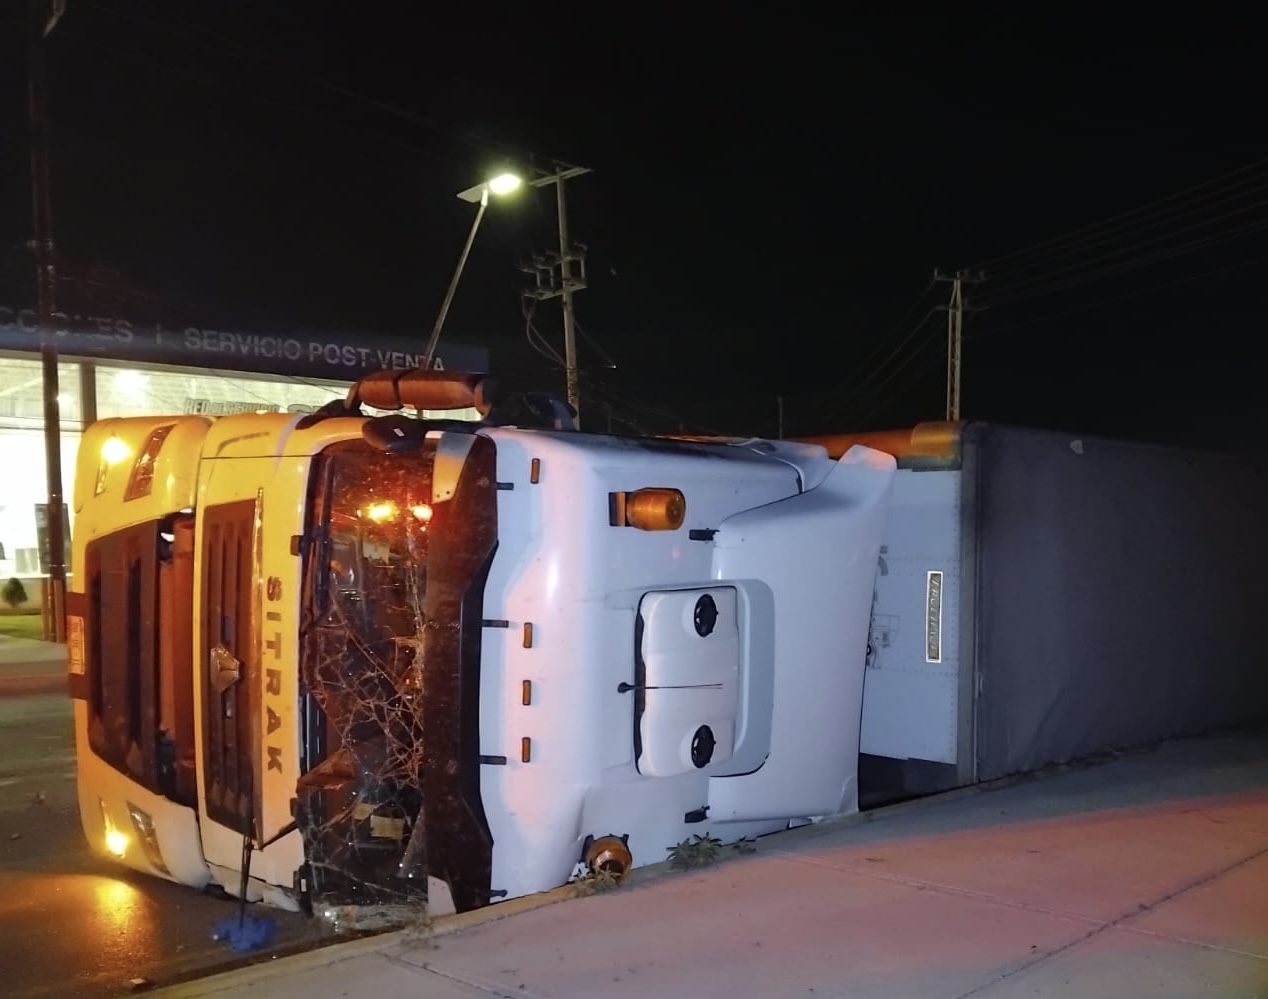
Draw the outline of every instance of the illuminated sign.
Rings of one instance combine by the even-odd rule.
[[[279,412],[280,408],[277,404],[266,403],[259,401],[219,401],[203,398],[189,398],[185,400],[184,412],[188,415],[198,415],[217,416],[247,413]],[[286,412],[310,414],[316,412],[317,407],[312,405],[297,403],[286,406]]]
[[[380,334],[309,332],[289,335],[221,331],[190,326],[178,329],[116,317],[86,316],[54,312],[52,331],[58,352],[67,356],[179,365],[353,381],[372,371],[421,367],[426,338],[391,336]],[[32,309],[0,305],[0,349],[34,351],[38,349],[36,314]],[[488,369],[488,352],[485,348],[449,343],[434,367],[483,372]]]

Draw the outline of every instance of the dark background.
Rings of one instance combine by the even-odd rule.
[[[92,293],[182,325],[270,332],[308,327],[414,335],[425,343],[473,214],[454,194],[504,166],[565,160],[594,170],[566,184],[574,239],[587,245],[590,287],[576,297],[587,426],[776,434],[782,396],[785,433],[898,425],[943,415],[947,285],[930,281],[935,271],[985,270],[988,280],[968,287],[963,410],[968,417],[1157,440],[1257,447],[1264,428],[1258,362],[1268,244],[1267,80],[1256,27],[1191,11],[1185,18],[1122,17],[1066,7],[1057,15],[868,16],[795,4],[742,9],[614,5],[592,15],[552,7],[163,0],[71,0],[48,45],[55,237],[70,296],[75,275],[95,274]],[[528,347],[519,297],[521,260],[556,245],[550,189],[491,204],[446,326],[445,339],[488,345],[498,374],[563,392],[559,366]],[[7,0],[0,31],[0,297],[32,299],[23,0]],[[562,352],[558,307],[547,302],[535,318],[540,334]]]

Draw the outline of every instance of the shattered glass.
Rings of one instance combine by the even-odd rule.
[[[434,625],[425,614],[431,510],[432,447],[403,455],[384,455],[357,442],[332,448],[321,462],[315,521],[308,552],[301,681],[323,716],[323,730],[309,743],[324,746],[315,755],[325,756],[299,780],[296,821],[304,836],[312,897],[367,904],[426,899],[426,874],[420,778],[423,763],[422,666],[426,630]]]
[[[500,894],[491,885],[493,840],[481,798],[481,767],[506,764],[504,754],[486,754],[480,742],[479,708],[484,586],[497,546],[496,446],[486,436],[445,432],[416,438],[414,447],[390,450],[369,420],[360,440],[333,444],[314,459],[308,530],[296,543],[304,559],[300,648],[302,775],[298,781],[294,817],[305,843],[306,865],[298,874],[297,889],[315,905],[393,905],[424,900],[430,879],[443,881],[458,912],[481,906]]]

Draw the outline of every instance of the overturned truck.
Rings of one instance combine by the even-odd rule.
[[[937,425],[889,439],[792,441],[635,438],[577,433],[564,406],[542,397],[497,398],[481,376],[410,370],[373,375],[319,414],[107,419],[84,433],[75,481],[75,576],[68,604],[69,671],[75,705],[80,813],[88,842],[138,870],[283,906],[424,901],[435,911],[464,910],[558,886],[580,869],[625,870],[664,859],[666,848],[698,832],[730,842],[857,809],[860,777],[894,794],[935,790],[1116,746],[1247,720],[1268,702],[1249,615],[1204,638],[1213,661],[1195,664],[1180,652],[1195,629],[1164,620],[1172,601],[1205,615],[1214,591],[1262,597],[1258,576],[1241,570],[1268,548],[1262,528],[1213,561],[1186,509],[1144,517],[1126,541],[1097,523],[1141,477],[1067,478],[1052,454],[1101,455],[1099,444],[996,428]],[[1264,482],[1216,459],[1197,494],[1180,464],[1165,489],[1142,497],[1161,510],[1174,492],[1225,505],[1204,527],[1241,523]],[[1184,534],[1183,557],[1205,559],[1201,585],[1158,579],[1157,529]],[[983,471],[1032,452],[1045,455],[1047,473]],[[1098,574],[1082,575],[1089,551],[1108,560]],[[1116,592],[1128,580],[1165,602]],[[1146,673],[1154,694],[1138,698]]]

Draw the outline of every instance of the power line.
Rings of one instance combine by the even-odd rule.
[[[679,414],[626,395],[613,389],[601,379],[591,377],[589,381],[590,390],[609,400],[617,402],[629,410],[658,418],[673,425],[692,428],[693,431],[717,436],[725,436],[724,432],[716,428],[704,425],[693,420],[687,420]]]
[[[1108,227],[1104,230],[1064,247],[1041,252],[1024,258],[1018,263],[991,272],[996,283],[1022,280],[1026,272],[1045,267],[1053,267],[1096,248],[1118,243],[1125,244],[1124,251],[1140,245],[1139,236],[1166,226],[1170,228],[1146,242],[1155,242],[1168,238],[1187,229],[1175,228],[1175,224],[1198,215],[1205,215],[1204,224],[1241,215],[1263,206],[1265,202],[1243,203],[1248,196],[1268,190],[1268,178],[1251,178],[1255,183],[1249,185],[1239,184],[1244,190],[1207,199],[1201,199],[1189,205],[1182,204],[1152,217]],[[1233,205],[1242,202],[1239,206],[1218,216],[1210,215],[1214,210],[1223,206]]]
[[[1268,218],[1249,225],[1238,227],[1221,234],[1204,237],[1112,266],[1098,269],[1083,275],[1076,275],[1049,285],[994,299],[988,299],[990,308],[998,308],[1008,304],[1061,291],[1187,255],[1205,248],[1268,229]]]
[[[167,80],[180,80],[192,86],[227,94],[246,104],[283,113],[292,118],[301,118],[328,127],[332,125],[355,135],[371,137],[377,141],[414,154],[425,156],[449,164],[464,165],[461,159],[438,148],[430,148],[399,135],[394,135],[367,120],[347,120],[306,104],[281,98],[266,90],[234,90],[226,87],[222,79],[189,63],[166,59],[162,53],[144,52],[144,66],[150,77],[156,73]],[[72,129],[64,114],[58,135],[70,135],[85,147],[85,155],[106,155],[115,160],[122,159],[152,165],[152,156],[136,151],[130,144],[106,137],[95,137],[82,129]],[[126,45],[95,48],[93,57],[114,66],[135,70],[139,64],[137,59],[130,58]],[[90,43],[97,39],[75,20],[70,20],[64,33]],[[255,146],[253,157],[277,153],[277,146]],[[235,166],[222,159],[217,165],[217,171],[222,173]],[[257,172],[244,165],[238,165],[237,173],[254,176]]]
[[[613,433],[613,424],[618,423],[633,430],[638,436],[646,436],[648,432],[645,425],[622,413],[608,400],[588,386],[583,385],[581,391],[582,397],[589,406],[605,415],[606,423],[605,430],[609,433]]]
[[[859,369],[868,368],[864,381],[875,376],[876,369],[869,366],[873,358],[879,356],[889,341],[904,328],[923,303],[934,285],[936,278],[931,278],[920,293],[910,304],[900,317],[881,337],[876,340],[864,358],[854,364],[850,374],[835,387],[825,392],[816,408],[826,417],[831,415],[839,404],[839,394],[844,391]],[[863,386],[857,386],[856,392]]]
[[[879,391],[889,382],[890,378],[886,378],[878,384],[872,384],[918,335],[925,327],[931,318],[941,310],[936,306],[929,309],[918,323],[910,329],[906,335],[880,363],[871,367],[864,379],[848,396],[838,402],[824,419],[833,419],[842,415],[858,400]],[[908,360],[901,363],[896,370],[901,371],[920,351],[921,347],[917,347],[910,352]],[[869,392],[868,385],[872,386]]]
[[[936,272],[930,283],[948,282],[953,286],[949,305],[933,307],[881,363],[873,368],[865,382],[837,410],[842,412],[856,400],[865,397],[862,391],[870,380],[877,378],[882,372],[889,371],[881,380],[872,385],[870,395],[877,398],[874,404],[868,411],[864,419],[869,419],[884,403],[879,394],[914,362],[923,357],[936,356],[936,352],[924,349],[932,342],[929,338],[913,347],[895,366],[891,365],[924,328],[933,315],[940,312],[948,312],[946,403],[946,420],[960,419],[961,348],[966,313],[979,310],[970,308],[964,295],[965,285],[973,286],[982,280],[980,276],[961,271],[947,277]]]
[[[1126,219],[1130,219],[1154,210],[1158,207],[1225,183],[1231,179],[1264,168],[1268,163],[1268,156],[1211,179],[1154,200],[1132,209],[1019,249],[977,263],[968,269],[975,271],[990,271],[1004,263],[1033,253],[1041,249],[1063,244]]]
[[[971,338],[975,342],[984,338],[1014,331],[1082,312],[1092,311],[1117,303],[1227,273],[1268,262],[1268,256],[1260,256],[1249,260],[1172,280],[1104,299],[997,328],[988,326],[975,332]]]
[[[521,296],[521,307],[525,322],[525,337],[531,348],[547,360],[558,366],[561,371],[566,366],[566,362],[541,334],[537,329],[534,320],[538,300],[529,296]]]
[[[911,386],[916,384],[920,378],[926,375],[933,362],[938,359],[936,351],[929,351],[922,353],[912,353],[908,358],[899,368],[895,370],[887,381],[891,381],[914,362],[919,361],[919,365],[911,371],[909,377],[903,380],[903,386]],[[858,422],[858,427],[866,429],[873,417],[879,413],[889,399],[883,398],[877,400],[863,415]]]
[[[615,361],[607,351],[593,338],[587,334],[580,323],[576,323],[576,329],[578,333],[600,356],[605,367],[612,369],[616,369],[617,365]]]
[[[1241,210],[1229,212],[1182,227],[1156,237],[1138,242],[1132,246],[1078,261],[1074,263],[1022,281],[1003,285],[1005,291],[1017,292],[1041,283],[1050,278],[1087,268],[1098,263],[1112,260],[1144,247],[1164,242],[1175,237],[1243,214],[1247,211],[1268,206],[1268,199],[1263,199]],[[1237,237],[1245,232],[1258,231],[1268,220],[1259,219],[1252,223],[1228,228],[1222,233],[1212,233],[1193,245],[1208,245]],[[1170,249],[1183,249],[1179,247]]]
[[[534,154],[508,143],[493,141],[450,129],[430,117],[340,85],[313,73],[279,63],[257,52],[242,46],[235,41],[202,25],[192,24],[170,16],[155,17],[153,11],[143,14],[98,0],[84,0],[91,6],[108,15],[148,25],[201,46],[206,50],[230,57],[273,75],[375,111],[387,118],[463,143],[484,153],[504,157],[513,157],[527,162],[534,159]]]

